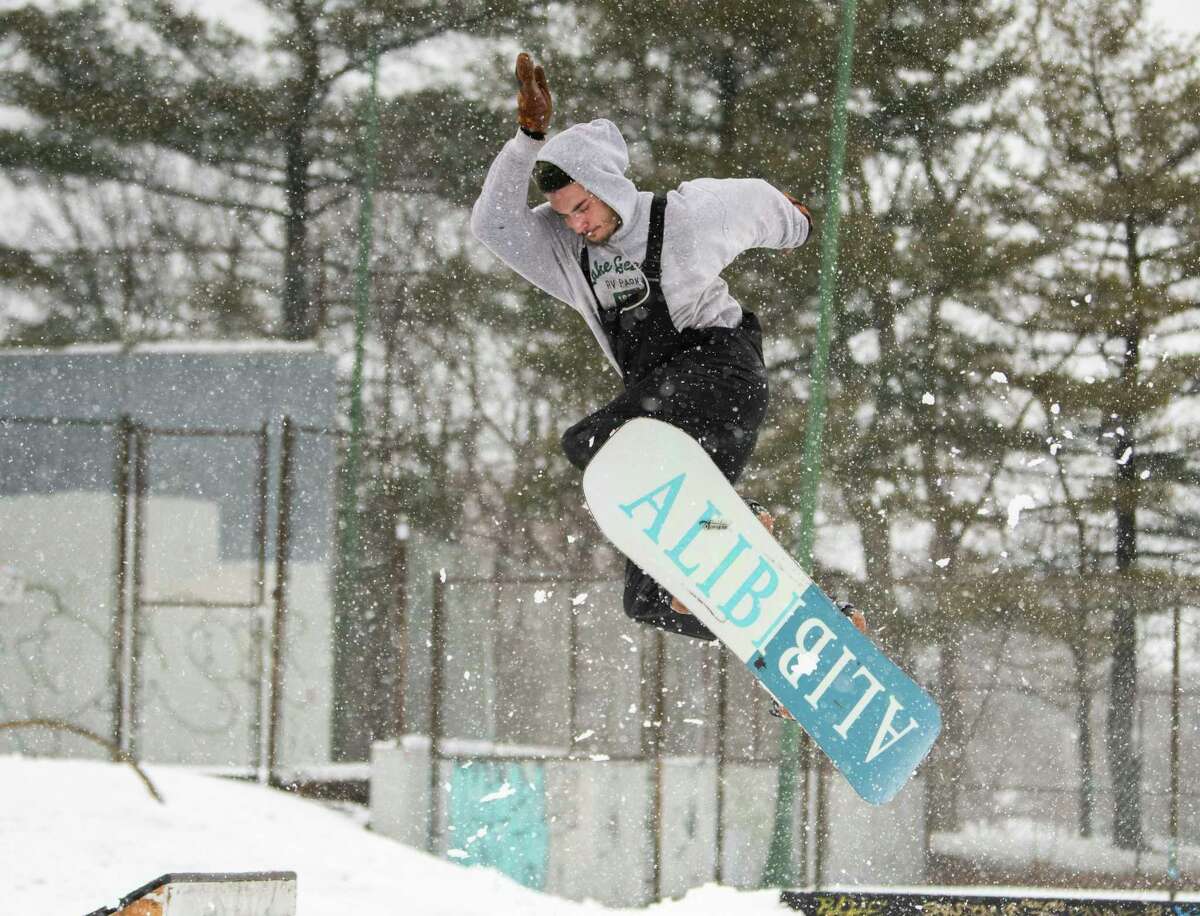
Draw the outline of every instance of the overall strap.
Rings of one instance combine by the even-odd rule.
[[[661,285],[661,257],[664,234],[665,214],[667,199],[664,194],[655,194],[652,202],[645,256],[641,268],[648,280]]]
[[[598,314],[602,314],[603,310],[590,276],[590,258],[588,248],[585,241],[581,248],[579,263],[586,283],[591,292],[597,308]]]

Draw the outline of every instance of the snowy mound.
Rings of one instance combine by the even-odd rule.
[[[0,893],[7,912],[86,913],[115,902],[123,895],[164,873],[294,871],[298,874],[298,916],[329,916],[351,912],[383,916],[398,912],[423,916],[553,916],[615,912],[596,905],[578,904],[530,891],[491,870],[466,868],[440,860],[365,830],[350,818],[320,804],[255,785],[168,767],[148,767],[148,775],[166,802],[156,803],[130,767],[108,763],[0,756],[4,827],[0,834]],[[741,894],[730,889],[704,888],[681,901],[637,911],[695,916],[730,912],[731,906],[746,914],[780,912],[776,893]]]

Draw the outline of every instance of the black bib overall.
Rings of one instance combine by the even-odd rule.
[[[656,194],[652,205],[646,253],[641,269],[649,285],[649,296],[639,305],[603,308],[591,284],[589,250],[584,244],[579,264],[593,292],[600,319],[623,377],[626,390],[611,402],[567,430],[562,439],[563,448],[572,464],[583,469],[612,433],[631,418],[646,416],[666,421],[690,434],[702,445],[731,483],[736,481],[752,452],[767,408],[768,390],[759,323],[753,313],[745,312],[738,328],[676,329],[661,287],[661,260],[667,198]],[[715,638],[695,617],[671,611],[669,595],[635,565],[628,563],[623,607],[629,616],[667,630],[702,639]]]

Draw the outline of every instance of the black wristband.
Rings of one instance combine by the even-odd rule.
[[[519,128],[522,133],[531,138],[539,141],[544,140],[546,136],[545,132],[539,131],[532,131],[519,124]]]

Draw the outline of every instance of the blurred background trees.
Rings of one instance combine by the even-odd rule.
[[[370,55],[382,57],[381,122],[365,381],[368,446],[360,495],[368,595],[387,593],[396,526],[483,549],[501,540],[497,569],[614,570],[557,442],[564,428],[616,392],[619,384],[575,314],[522,283],[470,239],[466,216],[491,158],[513,130],[513,52],[525,47],[548,67],[559,126],[602,115],[619,123],[631,146],[633,177],[643,189],[668,189],[694,176],[760,176],[810,202],[819,228],[829,193],[842,194],[844,218],[816,578],[866,608],[888,649],[929,670],[946,714],[946,732],[930,764],[929,827],[955,827],[965,750],[980,709],[963,666],[980,634],[1010,627],[1070,648],[1080,747],[1080,832],[1093,831],[1094,685],[1106,682],[1105,758],[1116,782],[1111,823],[1120,846],[1142,844],[1134,710],[1139,623],[1190,593],[1197,526],[1196,420],[1200,83],[1197,48],[1154,31],[1139,2],[992,5],[901,0],[860,1],[845,187],[824,188],[839,4],[758,2],[677,4],[470,2],[287,0],[261,4],[254,33],[160,0],[15,6],[0,12],[0,184],[10,218],[0,234],[0,343],[11,346],[257,337],[315,341],[350,361],[358,191],[364,171],[360,131]],[[765,324],[774,403],[744,488],[774,508],[785,540],[799,472],[817,288],[815,243],[792,255],[750,252],[727,272],[733,291]]]

